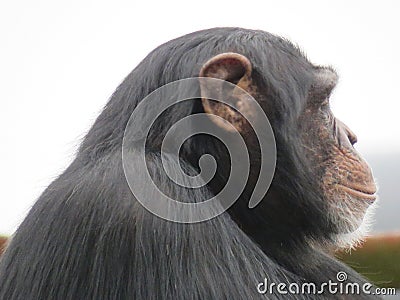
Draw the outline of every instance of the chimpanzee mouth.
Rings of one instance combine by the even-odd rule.
[[[337,184],[339,188],[350,195],[360,199],[366,200],[370,202],[374,202],[377,198],[376,192],[377,192],[375,184],[371,184],[367,186],[363,185],[349,186],[341,184]]]

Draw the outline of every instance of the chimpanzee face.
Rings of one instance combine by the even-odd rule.
[[[319,183],[329,207],[329,217],[337,226],[342,234],[353,232],[360,228],[366,215],[367,211],[376,199],[376,187],[370,168],[353,146],[357,141],[357,137],[346,125],[336,118],[330,108],[329,99],[331,93],[337,82],[337,74],[329,68],[316,68],[315,82],[310,89],[309,96],[304,112],[299,120],[299,127],[306,152],[314,173],[320,179]]]

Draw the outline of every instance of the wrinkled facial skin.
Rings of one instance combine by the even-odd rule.
[[[376,188],[371,170],[368,165],[353,147],[357,140],[355,134],[343,123],[334,116],[329,106],[329,96],[337,81],[337,75],[331,69],[321,69],[316,77],[316,82],[311,88],[305,110],[299,121],[299,125],[306,154],[315,175],[318,180],[329,207],[329,217],[333,223],[337,225],[338,233],[349,233],[358,229],[362,223],[368,208],[376,199]]]

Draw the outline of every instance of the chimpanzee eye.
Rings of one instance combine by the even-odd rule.
[[[321,107],[324,107],[329,106],[329,97],[325,98],[321,103]]]

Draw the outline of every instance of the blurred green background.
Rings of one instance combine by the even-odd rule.
[[[337,252],[335,256],[342,260],[361,274],[362,274],[379,287],[393,287],[400,288],[400,234],[380,235],[367,239],[363,246],[351,252]]]

